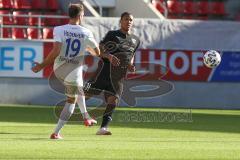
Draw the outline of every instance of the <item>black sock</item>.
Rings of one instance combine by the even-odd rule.
[[[107,128],[109,123],[112,121],[112,115],[115,109],[116,105],[114,104],[108,104],[104,113],[102,122],[101,127],[102,129],[102,127],[106,127]]]

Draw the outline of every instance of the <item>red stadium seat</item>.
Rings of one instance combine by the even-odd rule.
[[[43,28],[43,39],[52,39],[53,37],[53,28]]]
[[[46,1],[44,0],[32,0],[32,8],[34,9],[41,10],[45,10],[47,7]]]
[[[12,38],[15,39],[26,39],[27,38],[26,31],[24,28],[13,28],[12,31]]]
[[[14,24],[21,25],[26,25],[27,23],[28,18],[26,17],[16,17],[19,15],[27,15],[27,13],[26,12],[18,11],[14,11],[13,14],[13,18]]]
[[[38,25],[38,17],[29,17],[29,25]],[[41,13],[39,12],[29,12],[29,16],[34,15],[41,15]],[[44,27],[45,23],[45,18],[41,18],[41,25],[43,25]]]
[[[58,10],[59,9],[59,5],[58,0],[48,0],[47,3],[47,8],[51,10]]]
[[[0,10],[0,14],[9,14],[7,16],[3,16],[2,21],[0,18],[0,23],[2,24],[9,25],[13,24],[13,21],[11,16],[11,12],[6,10]]]
[[[61,25],[64,25],[69,23],[69,18],[68,17],[66,18],[61,18],[61,19],[60,22],[61,20]],[[68,16],[66,14],[62,14],[62,16]]]
[[[198,4],[198,14],[200,14],[204,15],[209,14],[209,3],[206,1],[199,1]]]
[[[179,13],[183,13],[183,3],[179,1],[167,1],[167,5],[168,7],[169,13],[178,14]]]
[[[11,28],[3,28],[3,36],[2,34],[3,38],[12,38],[12,35]]]
[[[163,8],[164,3],[158,2],[156,7],[157,9],[160,13],[164,13],[165,11],[164,6]]]
[[[197,9],[196,4],[196,2],[190,1],[186,1],[183,3],[184,13],[187,14],[195,14],[196,12],[196,7]]]
[[[60,25],[60,19],[58,18],[46,18],[45,21],[45,25],[50,26],[56,26]],[[49,12],[45,13],[45,15],[55,15],[57,14],[52,12]]]
[[[13,8],[18,9],[31,9],[32,8],[30,3],[29,0],[14,0],[14,4]]]
[[[4,8],[9,9],[13,8],[13,4],[12,0],[0,0],[0,8]]]
[[[224,2],[212,2],[212,3],[211,7],[212,5],[211,10],[211,14],[221,15],[225,15],[226,14],[225,9]]]
[[[40,36],[38,31],[40,31],[36,28],[28,28],[27,31],[28,39],[40,39],[41,38],[41,34]]]
[[[165,11],[163,6],[161,6],[165,4],[164,3],[163,1],[159,1],[155,0],[153,1],[152,2],[153,6],[161,13],[165,13],[163,12]]]

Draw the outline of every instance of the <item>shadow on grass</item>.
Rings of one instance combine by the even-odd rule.
[[[164,129],[188,130],[197,131],[221,132],[236,133],[240,133],[240,129],[239,125],[240,119],[240,115],[236,115],[224,114],[223,110],[221,114],[206,113],[208,114],[186,112],[186,110],[184,114],[180,114],[176,112],[167,112],[151,111],[147,111],[129,110],[117,110],[114,114],[114,120],[111,124],[111,126],[119,127],[136,128]],[[59,114],[60,109],[57,111],[50,107],[46,108],[41,107],[21,107],[15,106],[8,107],[0,106],[0,122],[33,123],[40,123],[55,124],[57,120],[57,116],[55,114]],[[98,120],[100,123],[103,110],[102,108],[98,111],[93,113],[95,117],[99,117]],[[71,121],[80,121],[79,114],[76,114],[71,117]],[[12,134],[10,133],[0,133],[1,134]],[[79,125],[78,122],[73,124]]]

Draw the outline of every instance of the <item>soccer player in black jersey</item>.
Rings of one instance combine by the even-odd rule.
[[[103,119],[100,130],[95,134],[100,135],[111,135],[111,133],[108,129],[108,124],[112,119],[112,115],[115,109],[119,102],[123,89],[123,82],[128,70],[129,72],[135,72],[135,67],[133,63],[135,53],[138,47],[140,42],[138,37],[131,33],[131,29],[133,25],[133,15],[127,12],[123,12],[121,16],[120,23],[120,30],[115,30],[109,31],[100,43],[101,52],[106,53],[103,55],[108,55],[103,58],[103,67],[98,76],[96,80],[91,83],[89,81],[90,87],[85,92],[86,96],[98,95],[102,92],[104,93],[105,99],[107,106],[103,116]]]

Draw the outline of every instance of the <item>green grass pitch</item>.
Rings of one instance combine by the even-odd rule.
[[[149,121],[146,119],[142,121],[137,117],[135,113],[151,113],[146,116],[160,116],[158,112],[173,113],[189,112],[190,110],[170,109],[150,109],[128,108],[119,108],[115,114],[118,115],[111,124],[112,136],[98,136],[94,134],[100,126],[88,127],[83,126],[82,122],[70,122],[63,128],[62,133],[64,140],[50,140],[49,137],[55,126],[57,120],[53,113],[53,107],[35,106],[13,106],[2,105],[0,108],[0,159],[55,159],[112,160],[131,160],[135,159],[142,160],[173,160],[177,159],[188,160],[202,160],[213,159],[220,160],[227,159],[231,160],[236,159],[240,159],[240,111],[232,110],[193,110],[189,113],[190,117],[190,121],[173,120],[160,122],[158,118],[156,122]],[[131,119],[126,119],[128,115]],[[125,117],[125,120],[120,119]]]

